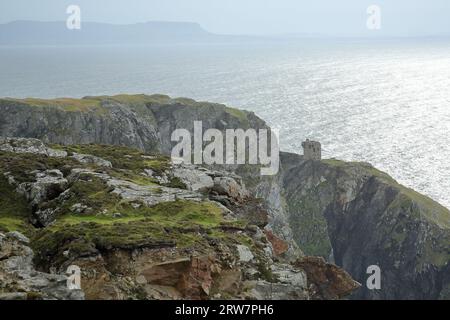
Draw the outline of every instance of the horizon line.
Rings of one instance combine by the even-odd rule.
[[[125,23],[117,23],[101,21],[86,21],[82,24],[94,24],[116,26],[125,26],[142,25],[155,23],[166,24],[190,24],[199,26],[204,31],[212,35],[221,36],[239,37],[278,38],[328,38],[363,39],[382,39],[405,38],[427,38],[448,37],[450,36],[450,32],[414,34],[377,34],[373,33],[372,35],[365,33],[343,33],[333,34],[317,32],[303,32],[305,31],[291,32],[263,33],[217,33],[210,31],[201,24],[201,23],[193,21],[159,20],[149,20],[145,21],[141,21]],[[38,20],[18,19],[5,22],[0,22],[0,26],[10,25],[16,23],[60,23],[65,24],[65,20]]]

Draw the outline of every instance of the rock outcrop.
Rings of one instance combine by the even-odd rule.
[[[84,294],[81,290],[68,288],[67,283],[68,279],[66,275],[62,274],[50,274],[36,271],[33,264],[33,252],[29,245],[30,240],[26,237],[18,232],[10,232],[5,234],[0,233],[0,300],[84,300]]]
[[[358,282],[354,281],[348,273],[335,265],[328,263],[321,257],[304,257],[295,263],[295,265],[305,271],[308,279],[309,287],[309,291],[313,298],[314,299],[319,299],[334,300],[343,298],[349,295],[361,286]]]
[[[17,199],[7,196],[0,198],[0,230],[20,229],[31,237],[30,245],[35,252],[16,243],[12,255],[9,242],[0,244],[10,266],[13,261],[25,261],[27,270],[17,276],[24,280],[12,290],[9,285],[0,289],[5,299],[29,297],[19,292],[38,291],[43,299],[63,299],[82,298],[81,294],[62,288],[63,275],[71,265],[80,269],[82,288],[87,299],[313,299],[325,298],[326,293],[318,293],[316,288],[311,287],[304,269],[282,257],[288,246],[267,229],[268,213],[260,199],[256,199],[249,193],[240,177],[230,172],[172,163],[166,156],[146,154],[135,149],[112,146],[86,145],[52,146],[60,152],[56,158],[36,149],[37,142],[11,138],[3,143],[5,151],[0,152],[0,188]],[[16,272],[22,270],[22,265],[5,270],[4,278],[6,284],[15,282]],[[352,292],[346,289],[326,298],[340,298]],[[16,235],[16,240],[28,243],[28,239],[16,233],[8,233],[6,238]],[[350,287],[354,281],[349,277],[345,279]],[[40,150],[47,150],[42,144]]]

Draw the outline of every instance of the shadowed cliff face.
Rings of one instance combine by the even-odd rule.
[[[211,128],[222,130],[229,128],[267,128],[266,124],[252,113],[226,107],[222,105],[204,102],[197,102],[193,100],[184,98],[173,99],[163,95],[120,95],[112,96],[86,97],[82,99],[56,99],[52,100],[34,99],[0,99],[0,136],[11,137],[37,138],[45,142],[64,144],[86,144],[90,143],[120,145],[137,148],[147,152],[158,152],[166,154],[170,154],[172,147],[176,144],[171,142],[171,135],[174,130],[180,128],[193,132],[194,121],[202,121],[204,130]]]
[[[447,288],[450,283],[450,212],[428,198],[398,184],[389,176],[364,163],[347,163],[335,160],[315,161],[303,161],[300,156],[286,155],[281,158],[287,168],[283,181],[290,224],[296,241],[306,254],[333,258],[337,265],[341,266],[363,285],[354,295],[355,298],[370,299],[432,299],[445,298]],[[381,290],[368,290],[364,285],[369,276],[366,272],[369,265],[378,265],[381,269]]]
[[[335,160],[304,161],[300,155],[282,153],[280,174],[270,177],[261,177],[256,166],[231,167],[244,179],[247,189],[257,197],[265,199],[268,207],[268,228],[280,239],[285,241],[288,246],[282,245],[285,258],[295,258],[303,252],[308,255],[318,255],[335,262],[349,272],[360,283],[365,284],[367,277],[366,270],[369,265],[378,265],[381,269],[381,290],[369,291],[364,286],[355,294],[355,298],[380,299],[429,299],[450,297],[450,238],[449,234],[450,212],[433,201],[400,185],[387,175],[364,163],[347,163]],[[254,114],[229,108],[222,105],[196,102],[189,99],[172,99],[166,96],[123,95],[112,97],[89,97],[79,100],[74,99],[42,100],[33,99],[21,100],[0,100],[0,135],[38,138],[48,142],[61,144],[96,143],[131,146],[148,152],[170,153],[173,144],[170,140],[171,133],[178,127],[192,131],[193,121],[202,121],[204,129],[215,128],[222,130],[229,128],[267,128],[266,124]]]
[[[148,151],[158,151],[158,141],[157,130],[152,113],[144,108],[139,108],[138,104],[133,108],[125,105],[119,101],[87,99],[82,100],[68,99],[62,99],[51,101],[35,99],[28,99],[24,100],[0,100],[0,112],[2,116],[0,123],[0,136],[13,137],[26,137],[37,138],[47,142],[65,144],[84,144],[93,143],[125,145]]]

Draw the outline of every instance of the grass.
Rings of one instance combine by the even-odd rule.
[[[221,209],[215,204],[209,201],[199,202],[180,200],[172,202],[161,203],[152,207],[143,206],[138,209],[130,209],[119,218],[92,215],[88,216],[68,215],[61,217],[52,225],[40,231],[33,239],[33,247],[37,253],[37,262],[44,265],[50,261],[60,263],[65,259],[61,252],[69,250],[75,255],[82,255],[93,250],[108,250],[116,248],[123,249],[135,249],[141,247],[174,247],[183,248],[192,247],[205,248],[209,245],[202,234],[209,234],[222,238],[233,237],[220,231],[219,227],[223,221]],[[236,237],[233,241],[240,241]]]
[[[68,166],[75,166],[82,167],[76,160],[68,158],[52,158],[44,155],[21,153],[23,154],[16,153],[4,152],[0,151],[0,172],[10,172],[14,177],[17,182],[26,182],[33,181],[34,175],[29,172],[36,170],[46,170],[57,169],[63,172],[67,172]]]
[[[450,229],[450,212],[449,210],[430,198],[404,186],[397,184],[403,194],[404,194],[408,197],[422,209],[420,212],[423,213],[423,217],[433,222],[439,226],[443,228]]]
[[[320,200],[317,195],[321,192],[320,188],[324,188],[328,187],[324,184],[316,187],[303,196],[297,195],[290,199],[289,199],[293,214],[290,218],[291,227],[294,229],[294,238],[305,254],[315,256],[320,256],[328,258],[332,248],[328,234],[328,225],[326,220],[322,213]]]
[[[106,172],[116,178],[125,180],[142,186],[155,185],[159,183],[157,179],[145,176],[144,169],[151,169],[157,175],[161,175],[170,168],[171,164],[169,157],[161,155],[148,155],[136,149],[120,146],[87,144],[85,145],[73,145],[67,146],[51,145],[52,148],[67,151],[69,155],[75,153],[90,154],[102,158],[111,162],[113,167],[112,169],[102,168],[96,168]],[[185,190],[186,186],[173,180],[173,185],[177,184],[181,188]]]
[[[170,167],[170,158],[162,156],[149,156],[137,150],[125,147],[90,145],[50,146],[56,149],[66,151],[70,154],[74,152],[98,156],[112,162],[114,168],[101,168],[91,164],[82,164],[71,158],[53,158],[41,155],[0,152],[0,231],[4,232],[18,230],[31,238],[31,244],[36,254],[36,262],[45,268],[52,264],[60,264],[68,259],[63,253],[69,250],[72,258],[91,254],[97,250],[123,249],[128,250],[144,247],[156,248],[161,247],[194,248],[200,253],[210,249],[211,237],[229,245],[242,243],[251,247],[253,241],[242,233],[238,233],[233,227],[244,229],[247,224],[243,221],[224,221],[222,208],[214,202],[181,200],[160,203],[151,207],[139,202],[125,200],[113,192],[113,188],[109,187],[105,181],[89,173],[82,173],[70,186],[70,191],[65,194],[64,200],[57,198],[40,204],[39,209],[56,208],[58,212],[56,219],[51,225],[41,229],[34,228],[28,221],[32,213],[25,199],[18,195],[2,174],[9,171],[18,182],[32,182],[35,176],[29,172],[37,170],[60,169],[67,178],[73,168],[83,168],[98,172],[105,172],[112,176],[141,185],[163,190],[156,179],[142,175],[144,169],[150,169],[159,174]],[[175,188],[186,188],[183,182],[176,177],[164,186]],[[76,212],[75,204],[85,206],[83,212]]]
[[[153,95],[137,94],[133,95],[121,94],[120,95],[110,96],[87,97],[84,99],[91,99],[100,101],[105,102],[105,101],[129,106],[131,108],[141,116],[145,120],[152,124],[156,124],[157,122],[152,112],[147,106],[152,104],[163,105],[168,103],[172,100],[170,97],[163,95]]]
[[[173,177],[170,181],[170,182],[165,184],[163,185],[170,188],[187,189],[187,187],[185,183],[181,181],[181,179],[177,177]]]
[[[124,217],[114,218],[110,215],[93,215],[89,216],[83,215],[66,215],[58,219],[58,223],[62,225],[74,225],[82,223],[93,223],[105,225],[111,225],[118,222],[122,223],[126,223],[135,221],[144,220],[145,218],[139,215],[128,215]]]
[[[49,203],[49,206],[61,207],[61,214],[63,215],[72,213],[72,206],[79,203],[88,207],[91,209],[93,214],[98,214],[104,210],[110,211],[114,211],[115,207],[121,202],[121,198],[117,195],[111,192],[112,191],[102,179],[86,174],[80,176],[79,180],[78,180],[70,186],[70,198],[65,201],[61,206],[59,203]]]
[[[15,231],[19,231],[30,236],[31,230],[27,220],[31,213],[31,209],[24,198],[15,192],[13,187],[9,185],[9,184],[1,172],[0,173],[0,231],[4,232]]]
[[[126,147],[109,145],[101,145],[87,144],[85,145],[76,145],[64,146],[52,145],[53,148],[66,151],[70,154],[75,153],[90,154],[102,158],[111,162],[113,167],[112,169],[104,168],[96,168],[106,172],[117,179],[122,179],[143,186],[155,185],[159,183],[157,179],[143,175],[145,169],[151,169],[157,175],[161,175],[165,171],[170,168],[170,157],[159,155],[150,156],[136,149]],[[178,183],[181,188],[185,189],[182,184]]]
[[[114,169],[118,169],[129,170],[134,172],[140,174],[146,169],[151,169],[157,173],[161,173],[170,167],[170,157],[159,155],[151,156],[151,159],[145,158],[150,156],[136,149],[127,147],[108,145],[103,145],[87,144],[85,145],[71,145],[62,147],[62,149],[70,153],[80,153],[93,155],[102,158],[111,162]]]
[[[132,95],[128,94],[118,94],[120,95],[108,96],[95,96],[82,98],[84,99],[97,101],[108,100],[116,101],[120,103],[126,104],[139,105],[144,105],[148,103],[153,103],[164,104],[170,102],[171,98],[169,96],[156,94],[154,95],[136,94]]]
[[[203,227],[210,227],[208,228],[217,227],[222,221],[222,209],[212,202],[206,201],[202,202],[184,201],[178,200],[180,201],[161,203],[151,208],[143,207],[144,215],[152,220],[156,222],[163,223],[164,225],[176,227],[184,225],[199,225]]]
[[[128,171],[128,170],[114,170],[107,169],[109,170],[105,170],[109,175],[115,178],[126,181],[136,184],[140,186],[158,186],[159,182],[158,180],[152,177],[144,176],[144,175]]]
[[[72,168],[85,168],[95,171],[106,171],[111,176],[143,186],[159,187],[158,180],[144,175],[144,169],[151,169],[157,173],[161,173],[170,167],[170,161],[168,157],[160,156],[147,156],[138,150],[125,147],[90,145],[52,146],[60,150],[66,150],[69,154],[75,152],[96,155],[112,162],[114,168],[99,168],[91,164],[82,164],[73,159],[67,158],[53,158],[41,155],[0,152],[0,173],[10,172],[18,183],[34,181],[34,175],[30,172],[37,170],[59,169],[67,176]],[[79,179],[70,185],[69,197],[63,202],[56,199],[41,204],[39,209],[58,208],[58,215],[62,217],[73,214],[85,215],[111,215],[118,212],[128,215],[134,215],[136,210],[131,203],[124,201],[117,195],[112,193],[112,189],[101,179],[90,174],[82,174]],[[22,221],[11,214],[17,211],[25,211],[9,206],[22,204],[15,197],[16,195],[2,174],[2,187],[12,194],[2,191],[8,198],[2,197],[2,214],[3,220],[1,224],[3,230],[19,229],[23,230]],[[170,182],[164,185],[169,187],[186,189],[183,182],[176,178],[172,178]],[[76,213],[71,209],[76,203],[88,207],[88,212]],[[31,213],[29,208],[25,217],[29,217]],[[146,212],[140,212],[141,217]],[[10,198],[11,202],[5,203]]]
[[[29,236],[32,232],[33,231],[31,226],[27,223],[26,219],[19,217],[10,217],[0,216],[0,232],[4,232],[5,233],[13,231],[18,231],[24,234]]]
[[[24,99],[9,99],[7,100],[23,103],[30,106],[41,107],[52,107],[59,108],[65,111],[72,112],[83,112],[94,111],[102,114],[106,112],[106,109],[103,108],[99,100],[89,99],[60,98],[54,99],[45,99],[29,98]]]
[[[227,107],[226,106],[225,110],[228,114],[232,115],[232,116],[237,118],[244,123],[248,123],[247,112],[244,111],[239,109]]]
[[[167,227],[189,227],[198,226],[211,228],[218,227],[222,221],[222,212],[220,208],[212,202],[206,201],[200,202],[181,200],[170,202],[163,202],[151,207],[143,206],[136,208],[132,207],[129,203],[119,200],[110,204],[115,206],[109,209],[109,213],[101,214],[97,213],[87,214],[70,214],[62,216],[58,219],[58,223],[69,224],[73,224],[85,222],[92,222],[104,225],[142,220],[152,221]],[[121,218],[114,218],[111,214],[116,212],[121,213]]]

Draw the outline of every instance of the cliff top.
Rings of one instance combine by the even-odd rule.
[[[108,105],[115,104],[122,104],[133,108],[145,106],[145,105],[166,106],[170,105],[175,106],[180,106],[200,108],[205,108],[205,107],[225,110],[228,113],[240,119],[246,119],[249,112],[234,108],[228,107],[222,104],[194,100],[189,98],[180,97],[176,98],[171,98],[170,96],[159,94],[148,95],[144,94],[119,94],[111,96],[87,96],[80,99],[74,98],[57,98],[51,99],[29,98],[20,99],[16,98],[0,98],[0,105],[4,104],[15,103],[19,105],[34,107],[53,107],[62,110],[72,112],[84,112],[95,111],[106,112]]]
[[[402,196],[394,205],[401,206],[415,205],[421,210],[412,210],[420,217],[422,217],[436,224],[442,228],[450,229],[450,210],[440,204],[429,197],[418,192],[399,183],[388,174],[377,169],[368,163],[360,162],[349,162],[333,159],[323,160],[323,162],[328,165],[343,170],[349,173],[359,170],[362,172],[358,173],[369,177],[373,177],[399,191]]]

